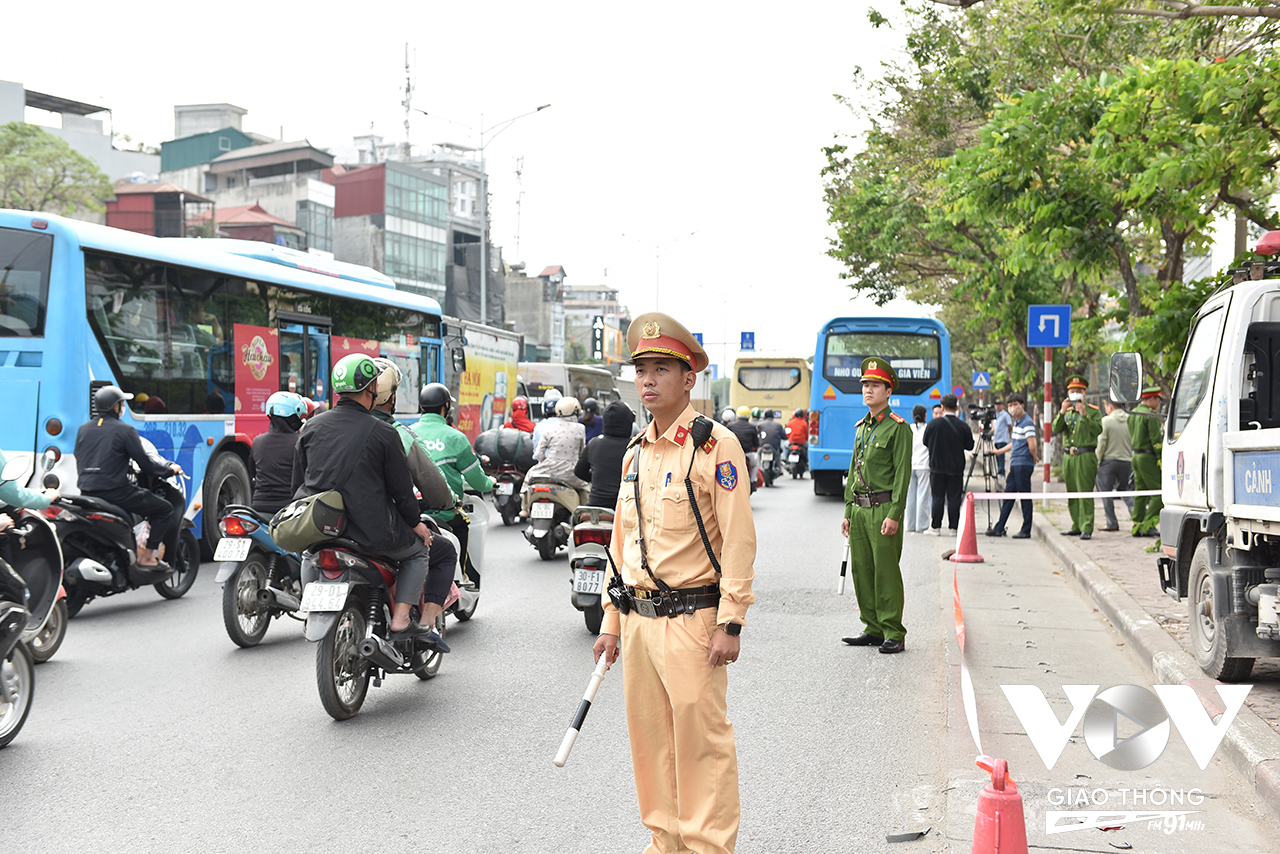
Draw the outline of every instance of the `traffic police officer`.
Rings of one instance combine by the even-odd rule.
[[[869,410],[856,428],[854,452],[845,487],[845,512],[840,532],[848,538],[854,586],[864,630],[858,635],[841,639],[850,646],[878,646],[881,653],[891,654],[903,651],[906,631],[902,621],[904,590],[900,567],[903,538],[901,526],[910,482],[913,434],[907,422],[889,409],[889,396],[898,386],[898,377],[888,361],[878,357],[864,359],[861,369],[863,399]]]
[[[632,321],[628,335],[637,392],[654,419],[626,452],[610,553],[626,586],[618,595],[630,610],[623,614],[608,600],[594,654],[612,663],[621,651],[629,736],[641,819],[653,834],[646,852],[716,854],[735,850],[740,815],[737,763],[732,724],[727,720],[727,665],[737,660],[746,610],[754,601],[752,586],[756,540],[742,447],[727,428],[701,418],[688,401],[698,373],[709,364],[705,351],[682,325],[663,313],[647,313]]]
[[[1163,432],[1158,413],[1162,392],[1158,386],[1149,386],[1144,389],[1141,402],[1132,409],[1128,423],[1133,455],[1132,460],[1135,489],[1141,490],[1161,489],[1160,470]],[[1158,536],[1158,523],[1163,504],[1160,496],[1139,496],[1134,498],[1133,523],[1133,537]]]
[[[1063,478],[1069,492],[1092,492],[1095,486],[1098,463],[1096,455],[1097,440],[1102,431],[1102,416],[1098,407],[1084,402],[1084,393],[1089,385],[1082,375],[1072,375],[1067,382],[1068,398],[1062,402],[1061,410],[1050,424],[1052,432],[1063,436]],[[1072,522],[1071,529],[1063,533],[1068,536],[1079,536],[1083,539],[1090,539],[1094,528],[1095,504],[1092,498],[1068,499],[1068,507]]]

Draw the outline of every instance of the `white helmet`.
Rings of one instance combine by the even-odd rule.
[[[581,406],[576,398],[565,396],[556,402],[555,407],[555,414],[560,417],[577,417],[581,410]]]
[[[737,416],[735,410],[731,408],[725,408],[721,415],[721,421],[726,424],[727,424],[735,420]]]
[[[400,368],[392,361],[381,356],[373,360],[378,372],[374,405],[378,406],[385,405],[396,392],[403,378],[403,374]]]

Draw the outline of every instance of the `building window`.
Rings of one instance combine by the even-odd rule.
[[[225,152],[231,151],[231,140],[226,137],[219,137],[218,142],[219,150]]]
[[[386,248],[385,273],[395,279],[425,282],[443,286],[445,282],[444,276],[445,264],[445,248],[443,244],[389,231],[385,233]]]
[[[307,233],[307,246],[327,252],[332,252],[333,238],[333,223],[334,209],[313,200],[302,200],[297,203],[297,225]]]
[[[448,211],[448,188],[419,175],[388,168],[386,184],[386,213],[391,216],[439,227],[445,227]]]

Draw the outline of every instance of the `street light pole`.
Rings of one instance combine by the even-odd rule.
[[[654,310],[659,310],[660,294],[660,256],[664,246],[669,247],[682,240],[686,237],[695,235],[699,232],[696,230],[677,238],[664,244],[652,244],[630,235],[630,239],[634,240],[649,248],[655,255],[655,293]],[[623,233],[622,237],[629,237],[627,234]]]

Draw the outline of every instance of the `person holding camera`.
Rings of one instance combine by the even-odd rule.
[[[1052,432],[1063,436],[1063,478],[1068,492],[1092,492],[1096,481],[1098,464],[1096,453],[1097,442],[1102,430],[1102,416],[1098,407],[1085,402],[1084,393],[1089,385],[1082,375],[1072,375],[1067,382],[1068,396],[1062,403],[1061,410],[1051,424]],[[1095,504],[1092,498],[1068,499],[1068,507],[1072,522],[1071,529],[1062,533],[1067,536],[1079,536],[1085,540],[1091,539],[1095,521]]]
[[[1013,423],[1010,433],[1011,442],[993,452],[1001,460],[1008,454],[1010,464],[1005,492],[1030,493],[1032,473],[1039,459],[1034,421],[1026,411],[1026,399],[1021,393],[1013,393],[1007,399],[1007,411]],[[1001,537],[1006,535],[1006,524],[1014,506],[1014,499],[1007,499],[1003,502],[997,523],[986,532],[987,536]],[[1022,528],[1012,536],[1017,539],[1026,539],[1031,537],[1033,501],[1024,498],[1021,502]]]
[[[1004,401],[996,400],[993,405],[996,413],[992,435],[993,446],[996,457],[996,473],[1001,478],[1005,478],[1006,468],[1005,454],[1001,454],[1000,450],[1010,445],[1011,441],[1011,432],[1014,421]]]
[[[926,427],[921,441],[929,448],[929,461],[932,497],[932,530],[940,535],[943,511],[946,510],[950,530],[954,533],[958,529],[964,474],[965,453],[974,448],[974,437],[970,426],[958,418],[958,398],[952,394],[945,394],[941,399],[943,417],[933,419]]]

